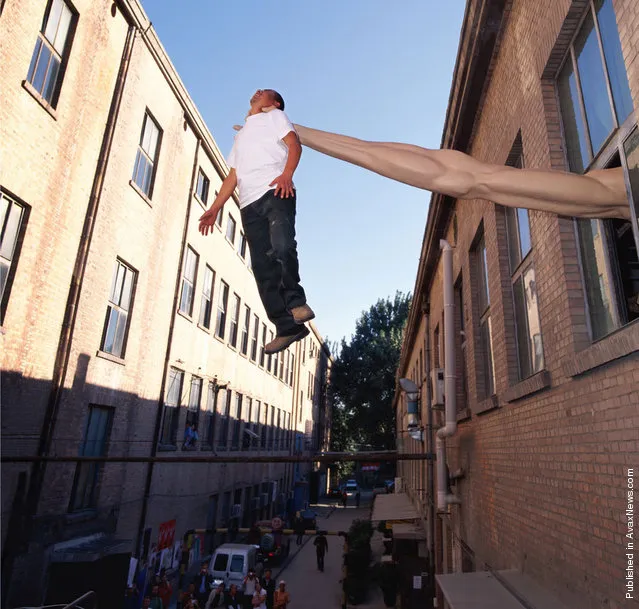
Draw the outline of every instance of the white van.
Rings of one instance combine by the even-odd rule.
[[[225,589],[229,589],[232,584],[236,585],[239,592],[243,592],[243,582],[249,571],[253,568],[258,578],[262,576],[263,566],[259,554],[259,545],[226,543],[217,548],[209,564],[209,571],[213,578],[213,588],[217,587],[220,583],[224,583]]]

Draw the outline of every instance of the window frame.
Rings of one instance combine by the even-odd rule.
[[[208,331],[211,329],[213,300],[215,291],[214,289],[216,277],[216,273],[210,265],[205,264],[205,268],[203,280],[199,318],[198,319],[198,325]],[[207,273],[210,272],[210,290],[207,286]],[[207,313],[206,313],[208,305],[208,323],[206,319]]]
[[[120,352],[109,351],[105,349],[105,342],[110,324],[111,317],[110,311],[113,307],[117,307],[118,312],[122,309],[120,305],[114,303],[110,300],[111,294],[109,294],[107,308],[100,345],[100,352],[109,354],[112,357],[124,360],[125,359],[131,321],[134,305],[138,276],[138,271],[119,257],[116,257],[116,266],[114,270],[110,292],[113,288],[113,285],[117,278],[118,270],[121,266],[131,273],[132,277],[130,286],[129,307],[125,312],[126,316],[125,326],[122,340],[122,344]],[[125,280],[123,280],[122,291],[124,288]]]
[[[194,248],[189,245],[187,245],[182,266],[180,297],[178,305],[178,312],[192,319],[193,314],[197,284],[197,279],[199,268],[199,255]],[[187,264],[189,253],[192,253],[195,257],[195,262],[192,280],[186,277]],[[190,285],[191,295],[188,310],[183,309],[183,303],[185,284]]]
[[[224,340],[226,332],[226,324],[228,312],[228,298],[230,291],[230,285],[223,280],[221,280],[217,306],[215,336],[221,340]]]
[[[145,110],[140,136],[136,152],[133,174],[130,182],[137,191],[150,201],[152,200],[162,144],[163,135],[163,131],[159,123],[147,106]],[[151,120],[158,132],[155,154],[154,158],[151,160],[148,154],[143,148],[144,137],[147,120]],[[138,174],[140,153],[143,155],[147,162],[151,164],[151,176],[149,182],[148,192],[135,180]]]
[[[42,25],[39,31],[28,68],[27,76],[23,82],[23,86],[28,87],[29,92],[46,108],[56,112],[66,71],[69,61],[79,18],[79,12],[70,0],[59,0],[62,4],[66,6],[71,14],[70,20],[62,52],[60,53],[46,37],[45,33],[55,0],[49,0],[43,16]],[[55,56],[60,63],[51,92],[51,98],[47,99],[44,94],[44,90],[39,91],[29,79],[29,75],[33,69],[32,79],[37,73],[37,69],[42,51],[42,45],[46,45],[47,49],[51,53],[43,82],[43,88],[46,84],[51,64],[51,59]],[[39,47],[37,60],[34,59],[38,45]]]
[[[233,216],[233,215],[229,213],[227,221],[227,228],[225,236],[226,240],[235,248],[235,241],[237,230],[237,222]],[[229,238],[229,230],[232,225],[232,234]]]
[[[231,314],[229,334],[229,338],[228,345],[236,350],[239,334],[239,316],[242,302],[240,297],[235,291],[233,294],[233,300],[231,304]]]
[[[25,237],[30,215],[31,207],[17,197],[10,193],[0,186],[0,203],[3,198],[8,201],[7,212],[9,211],[11,205],[15,205],[21,208],[20,217],[15,239],[13,245],[11,255],[11,259],[4,258],[8,263],[8,268],[4,285],[0,287],[0,327],[4,324],[6,314],[12,289],[16,274],[21,252]],[[0,246],[5,235],[9,217],[8,212],[6,217],[2,219],[2,225],[0,225]]]
[[[160,437],[158,442],[160,446],[173,447],[177,447],[177,435],[179,423],[179,419],[185,375],[184,371],[175,367],[171,367],[167,376],[168,383],[166,389],[163,403],[162,424],[160,430]],[[168,398],[171,394],[172,384],[177,378],[179,381],[177,392],[177,404],[168,404]],[[167,413],[171,411],[171,420],[169,421],[170,429],[166,430],[167,422]],[[168,431],[170,438],[165,438],[165,432]]]
[[[248,357],[249,339],[251,328],[251,308],[244,302],[244,312],[242,328],[240,339],[240,350],[239,348],[241,354]]]
[[[189,397],[186,410],[185,427],[185,431],[187,425],[195,423],[197,432],[199,437],[199,422],[204,383],[204,378],[192,374],[189,389]],[[194,385],[199,388],[196,392],[194,400]],[[184,443],[182,448],[185,449]],[[191,450],[196,447],[195,445]]]
[[[208,204],[208,199],[210,188],[210,180],[200,165],[198,169],[198,175],[196,181],[195,190],[194,195],[197,200],[206,208]]]
[[[206,432],[205,438],[201,441],[200,446],[202,450],[211,450],[215,444],[215,438],[217,423],[217,415],[218,395],[219,391],[217,382],[209,381],[207,387],[207,398],[206,409],[204,412]]]

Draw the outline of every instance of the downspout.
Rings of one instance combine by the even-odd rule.
[[[444,274],[443,283],[444,307],[445,357],[445,372],[444,376],[445,390],[445,425],[437,430],[436,438],[437,478],[437,510],[445,510],[450,503],[459,503],[459,499],[455,495],[448,493],[448,469],[446,459],[446,438],[450,437],[455,434],[457,428],[456,413],[456,364],[455,341],[453,272],[453,248],[446,240],[440,239],[440,246],[442,257]]]
[[[181,246],[172,306],[162,378],[159,393],[154,433],[151,443],[151,457],[156,457],[164,407],[164,397],[170,360],[172,341],[175,325],[176,313],[180,291],[181,277],[181,271],[187,242],[192,196],[198,169],[200,145],[200,138],[196,136],[197,138],[190,186],[187,198],[187,205],[181,241]],[[148,466],[136,542],[136,552],[140,551],[145,527],[154,467],[154,463],[150,462]]]
[[[125,83],[135,40],[135,28],[129,25],[120,62],[118,73],[107,118],[99,156],[75,261],[54,365],[50,392],[41,430],[38,447],[38,456],[47,456],[51,448],[68,367],[81,292],[102,192],[103,185],[111,150]],[[32,468],[24,512],[22,516],[26,529],[22,535],[29,540],[42,491],[46,469],[46,462],[36,462]],[[14,560],[16,552],[11,548],[4,548],[2,560],[2,606],[5,606],[10,586]]]
[[[433,421],[432,398],[432,389],[430,376],[431,366],[430,339],[430,303],[426,303],[424,308],[425,326],[425,338],[424,343],[426,378],[426,388],[427,430],[426,440],[427,446],[427,453],[432,455],[433,451]],[[435,497],[434,464],[432,458],[427,461],[428,475],[429,509],[429,557],[430,589],[434,591],[435,543],[435,505],[434,501]]]

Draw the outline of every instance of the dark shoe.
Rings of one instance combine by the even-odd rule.
[[[291,313],[294,319],[296,324],[302,324],[307,322],[315,318],[315,314],[311,308],[306,304],[291,309]]]
[[[304,326],[296,333],[289,335],[276,336],[274,340],[270,342],[266,345],[264,350],[265,354],[270,355],[283,351],[293,343],[306,337],[311,332]]]

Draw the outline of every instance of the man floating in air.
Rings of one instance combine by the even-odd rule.
[[[273,89],[257,90],[250,101],[250,108],[244,127],[236,136],[228,161],[230,169],[212,206],[200,218],[200,232],[206,236],[212,229],[218,214],[238,186],[243,226],[250,251],[252,267],[262,302],[269,318],[276,326],[276,338],[265,346],[265,353],[272,354],[281,351],[310,333],[304,324],[316,315],[306,303],[306,297],[300,282],[295,233],[296,191],[293,182],[293,175],[298,165],[302,150],[296,131],[283,110],[285,105],[282,96]]]

